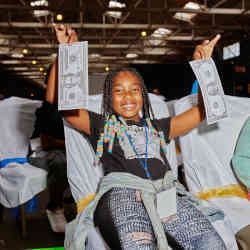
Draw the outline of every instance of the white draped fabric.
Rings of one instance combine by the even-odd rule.
[[[28,153],[30,137],[33,131],[35,118],[35,110],[41,105],[41,101],[33,101],[28,99],[13,97],[0,101],[0,139],[0,161],[3,162],[9,159],[13,162],[15,158],[26,158]],[[46,171],[34,167],[27,163],[22,164],[11,162],[6,165],[5,167],[0,169],[0,203],[6,207],[15,207],[28,201],[37,194],[46,188],[46,178],[47,174]]]
[[[180,137],[180,143],[184,164],[186,180],[190,191],[195,193],[204,190],[208,190],[213,188],[217,188],[232,184],[239,184],[232,170],[231,161],[239,133],[245,121],[250,113],[250,98],[245,98],[226,96],[226,101],[230,114],[230,118],[222,120],[215,124],[207,126],[205,121],[197,128],[187,134]],[[238,232],[243,227],[250,224],[250,204],[248,200],[237,197],[232,197],[230,198],[211,198],[208,202],[220,208],[227,215],[231,222],[234,233]],[[175,112],[179,114],[185,111],[194,105],[197,101],[197,95],[191,95],[181,99],[175,103]]]

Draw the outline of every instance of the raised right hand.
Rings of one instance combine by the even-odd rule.
[[[55,30],[57,39],[60,45],[61,44],[67,43],[70,44],[76,42],[78,42],[78,38],[76,33],[75,30],[71,29],[71,28],[66,26],[62,24],[53,24],[53,26]]]

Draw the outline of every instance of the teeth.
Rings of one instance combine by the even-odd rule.
[[[122,106],[125,108],[131,108],[135,106],[134,104],[127,104]]]

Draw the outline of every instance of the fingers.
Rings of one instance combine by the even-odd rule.
[[[78,41],[77,32],[76,34],[75,30],[71,30],[69,36],[70,36],[69,43],[79,42]]]
[[[221,37],[220,33],[219,35],[218,33],[215,37],[215,38],[212,39],[209,44],[210,46],[214,47],[220,39]]]
[[[56,33],[57,38],[59,43],[67,43],[71,44],[71,43],[79,41],[78,40],[78,38],[76,32],[69,26],[61,24],[57,24],[53,23],[53,27]]]
[[[206,46],[204,45],[208,45],[210,41],[208,40],[204,40],[201,45]]]

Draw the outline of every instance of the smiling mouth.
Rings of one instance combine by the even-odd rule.
[[[137,105],[135,104],[125,104],[121,106],[123,109],[131,110],[135,109]]]

